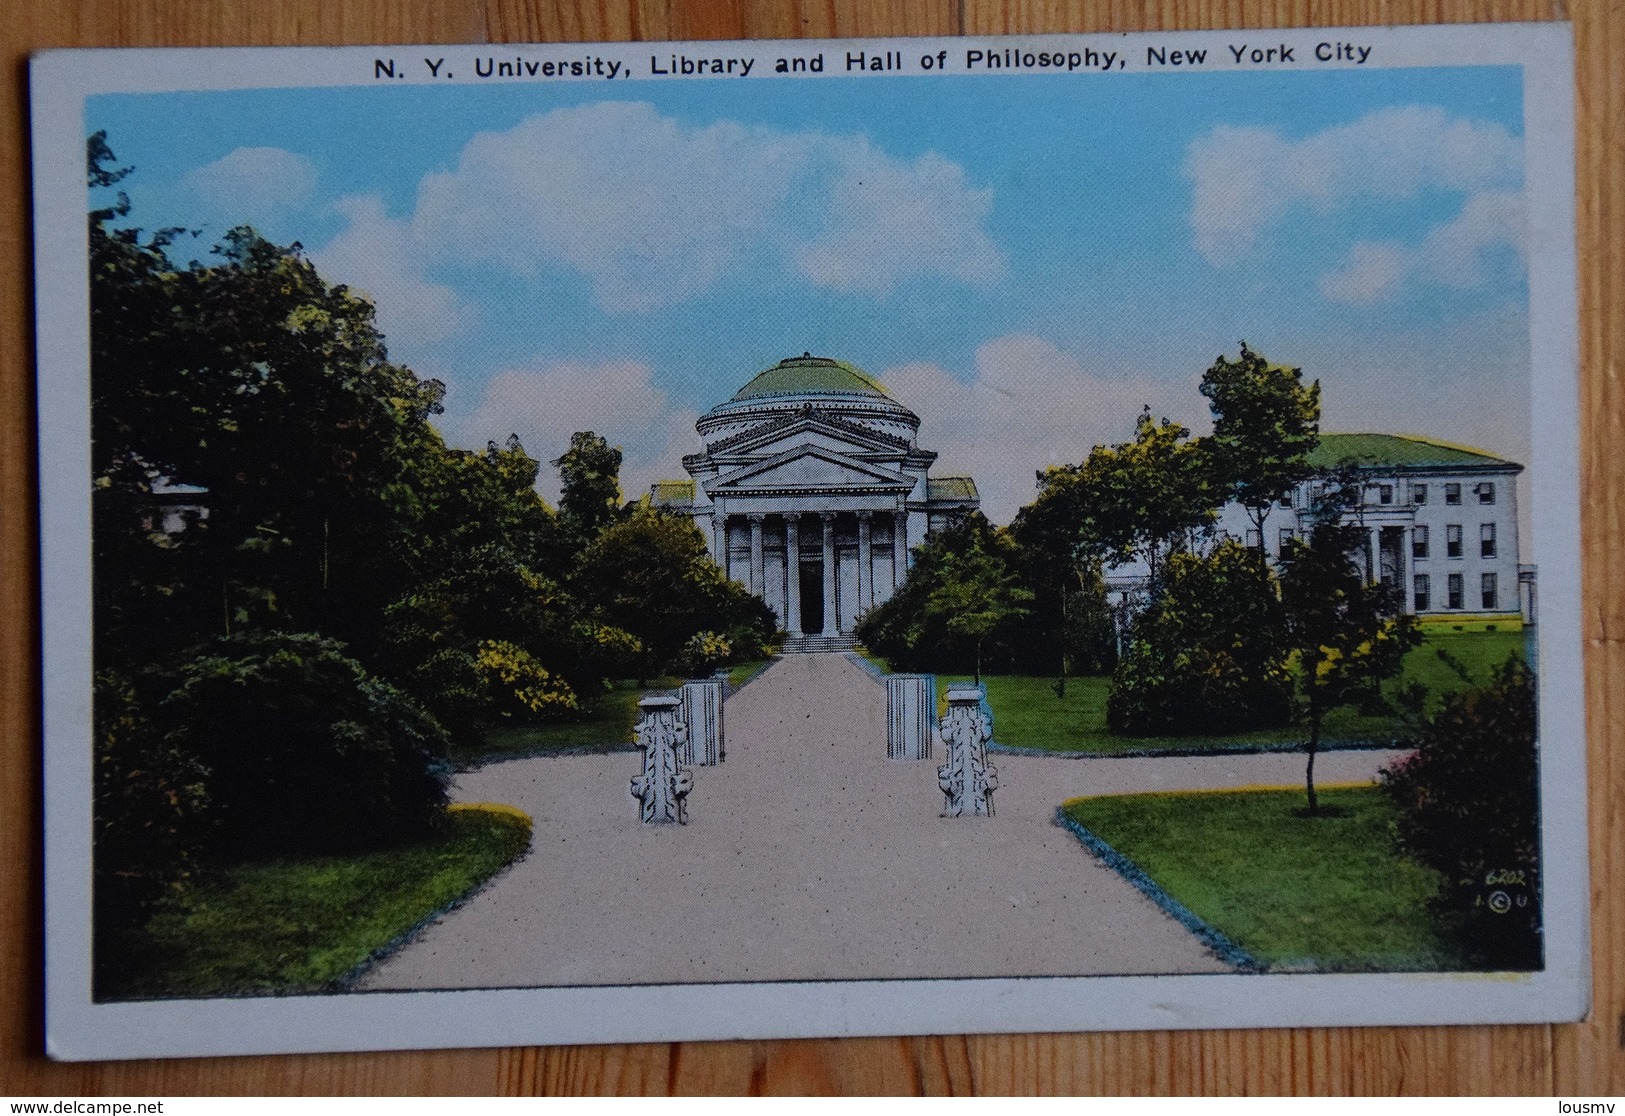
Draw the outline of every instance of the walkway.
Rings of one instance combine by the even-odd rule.
[[[634,754],[548,757],[494,764],[458,778],[457,800],[509,802],[532,815],[536,827],[529,855],[362,978],[361,989],[975,976],[1225,972],[1197,940],[1089,854],[1052,817],[1063,798],[1112,791],[1298,782],[1301,756],[1261,755],[1184,759],[1068,760],[1000,754],[994,819],[943,819],[934,760],[905,764],[885,759],[883,688],[842,655],[787,656],[726,704],[728,761],[696,770],[687,826],[641,826],[627,788],[638,764]],[[1332,753],[1319,760],[1324,782],[1370,778],[1387,753]]]

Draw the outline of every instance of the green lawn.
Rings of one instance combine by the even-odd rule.
[[[1132,737],[1116,735],[1107,729],[1105,711],[1109,680],[1102,677],[1068,678],[1065,699],[1056,697],[1054,676],[984,675],[993,714],[995,740],[1003,745],[1061,752],[1115,753],[1150,750],[1219,750],[1236,747],[1296,745],[1303,740],[1302,729],[1294,726],[1221,736]],[[1419,681],[1437,695],[1461,688],[1465,684],[1437,655],[1442,648],[1462,663],[1475,681],[1483,681],[1510,653],[1523,651],[1522,631],[1455,631],[1434,626],[1428,629],[1425,642],[1407,655],[1403,677],[1388,687]],[[1340,708],[1327,717],[1323,732],[1327,746],[1384,742],[1393,738],[1397,729],[1390,718],[1365,716],[1351,708]],[[949,685],[970,681],[967,676],[938,677],[939,701]]]
[[[1292,813],[1305,802],[1302,792],[1272,790],[1129,795],[1073,799],[1064,806],[1067,814],[1131,860],[1171,896],[1272,970],[1405,971],[1461,968],[1459,956],[1437,932],[1424,906],[1439,882],[1436,874],[1394,854],[1389,835],[1392,807],[1375,787],[1325,789],[1320,801],[1344,812],[1338,817],[1301,818]]]
[[[258,862],[226,869],[224,878],[196,886],[186,899],[159,910],[149,921],[143,943],[113,986],[96,989],[100,999],[311,993],[337,990],[343,978],[373,954],[482,883],[529,847],[531,819],[509,806],[452,806],[447,834],[424,844],[361,855]]]
[[[729,669],[728,676],[729,687],[734,690],[741,686],[767,669],[772,663],[771,659],[755,660],[735,665]]]
[[[635,680],[619,681],[569,719],[527,724],[501,725],[489,731],[480,746],[453,750],[450,758],[459,765],[519,758],[569,748],[610,748],[629,745],[633,742],[638,700],[650,690],[675,688],[681,685],[681,679],[657,678],[640,688]]]

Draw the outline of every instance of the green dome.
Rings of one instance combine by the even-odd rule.
[[[733,396],[731,403],[768,396],[813,394],[863,395],[891,399],[890,393],[877,381],[851,363],[806,354],[786,359],[758,374]]]

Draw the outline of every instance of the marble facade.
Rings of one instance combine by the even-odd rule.
[[[870,377],[846,362],[806,355],[782,361],[754,377],[729,400],[706,413],[695,425],[704,450],[683,459],[691,480],[657,482],[650,493],[653,504],[692,516],[708,543],[713,558],[736,580],[764,599],[791,637],[848,637],[865,611],[888,599],[906,575],[910,552],[929,532],[978,507],[980,498],[970,477],[930,477],[937,455],[918,446],[919,418]]]

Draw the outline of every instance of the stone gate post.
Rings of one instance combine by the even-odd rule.
[[[921,760],[930,758],[935,725],[935,679],[934,675],[900,674],[885,676],[887,703],[887,757],[896,760]]]
[[[996,770],[986,760],[986,745],[992,738],[992,720],[983,705],[983,694],[979,687],[954,687],[947,692],[948,708],[941,721],[940,732],[947,756],[947,763],[939,769],[939,785],[945,796],[944,816],[993,816],[992,792],[998,787]]]
[[[706,679],[685,681],[680,691],[681,711],[686,730],[686,738],[681,754],[682,763],[705,766],[718,764],[724,757],[724,741],[723,705],[725,693],[726,675]]]
[[[685,746],[687,734],[681,713],[681,698],[674,696],[651,696],[639,700],[640,718],[636,729],[637,741],[643,751],[642,773],[631,780],[630,793],[640,804],[640,819],[644,824],[686,823],[686,798],[692,787],[692,775],[680,767],[680,750]]]

